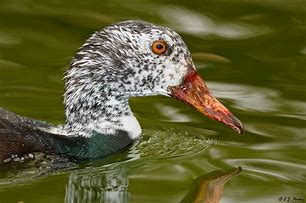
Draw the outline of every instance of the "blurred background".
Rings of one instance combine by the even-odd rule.
[[[0,202],[114,202],[180,202],[189,191],[193,180],[215,170],[229,170],[242,166],[242,172],[229,180],[224,187],[221,202],[279,202],[287,200],[291,202],[304,202],[306,187],[306,15],[306,1],[300,0],[214,0],[184,1],[180,0],[162,1],[125,1],[113,0],[109,1],[93,0],[86,1],[34,0],[0,0],[0,106],[22,115],[58,124],[64,123],[64,111],[62,103],[63,85],[63,74],[73,55],[91,33],[113,23],[129,19],[139,19],[169,27],[179,32],[192,53],[194,62],[197,68],[215,96],[237,116],[245,124],[246,132],[242,137],[227,127],[208,119],[188,106],[170,98],[161,97],[135,98],[130,101],[133,110],[144,130],[142,141],[125,152],[97,163],[87,165],[77,169],[56,171],[33,169],[6,175],[0,180]]]

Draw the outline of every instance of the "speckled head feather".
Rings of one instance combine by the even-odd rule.
[[[89,136],[95,131],[100,133],[115,134],[116,130],[123,130],[128,132],[131,138],[137,138],[141,133],[141,129],[128,104],[129,97],[156,95],[170,95],[169,87],[179,85],[182,81],[187,72],[188,65],[192,64],[191,55],[187,47],[179,35],[171,29],[155,25],[141,21],[125,21],[111,25],[97,32],[90,36],[79,50],[72,61],[69,68],[66,73],[65,78],[66,89],[64,97],[66,120],[65,130],[70,134],[80,134],[85,136]],[[158,40],[164,40],[167,44],[167,51],[161,55],[155,54],[152,50],[152,43]]]

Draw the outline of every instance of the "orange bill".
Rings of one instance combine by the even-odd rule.
[[[243,130],[243,126],[239,119],[238,119],[224,106],[214,97],[210,93],[208,88],[195,69],[190,65],[186,76],[184,80],[181,85],[171,87],[171,96],[176,98],[187,103],[196,109],[203,114],[212,119],[220,122],[230,127],[240,134],[242,134]]]

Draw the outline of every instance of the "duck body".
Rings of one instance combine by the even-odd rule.
[[[78,162],[94,160],[114,153],[123,149],[133,143],[125,131],[120,131],[116,132],[116,136],[98,133],[93,131],[93,135],[89,137],[79,136],[73,136],[69,137],[64,135],[56,134],[48,132],[48,130],[56,126],[43,122],[19,116],[0,107],[0,163],[6,163],[17,157],[22,157],[34,152],[40,152],[48,154],[56,154],[65,157],[72,161]]]
[[[178,34],[171,29],[145,22],[132,20],[120,22],[109,26],[92,34],[79,49],[70,63],[65,75],[65,88],[64,99],[66,122],[60,126],[54,126],[44,122],[22,117],[0,108],[0,164],[9,161],[12,157],[21,156],[34,152],[42,152],[48,154],[56,154],[77,161],[82,161],[98,159],[122,150],[141,137],[141,128],[128,103],[129,98],[134,97],[161,95],[175,98],[188,104],[210,118],[224,123],[241,134],[243,128],[241,122],[227,109],[211,95],[206,85],[197,72],[191,58],[191,54],[186,45]]]

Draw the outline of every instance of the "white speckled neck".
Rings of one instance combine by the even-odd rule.
[[[141,133],[141,128],[137,120],[134,116],[130,108],[128,103],[128,99],[124,97],[118,97],[111,95],[104,95],[95,96],[96,100],[92,101],[85,95],[80,96],[76,103],[70,103],[69,105],[70,109],[65,109],[68,111],[69,117],[67,117],[66,125],[64,127],[65,131],[70,135],[81,135],[87,137],[89,137],[95,132],[103,134],[109,134],[116,135],[116,131],[121,130],[126,131],[131,139],[136,139],[140,137]],[[79,107],[78,111],[72,112],[75,106]],[[82,105],[79,105],[81,101]]]
[[[128,107],[128,102],[124,103],[120,103],[116,101],[112,100],[113,103],[106,102],[107,108],[107,113],[104,115],[97,116],[97,119],[92,121],[91,123],[87,125],[86,130],[88,132],[83,132],[84,136],[90,136],[90,131],[94,131],[98,132],[102,134],[111,134],[116,135],[116,130],[121,130],[126,131],[131,139],[138,139],[141,135],[141,128],[137,120],[130,109],[129,105]],[[84,130],[84,125],[79,127],[77,126],[75,127],[80,128],[80,131]],[[93,114],[97,114],[97,112],[93,112]]]

